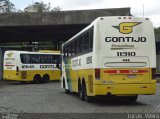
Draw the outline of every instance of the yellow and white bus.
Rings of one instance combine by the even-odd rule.
[[[60,61],[60,52],[49,53],[45,52],[36,52],[18,51],[6,51],[4,54],[4,58],[3,75],[3,79],[6,80],[19,81],[24,82],[28,82],[32,81],[36,83],[40,83],[47,82],[50,80],[60,80],[60,69],[59,65]]]
[[[150,95],[155,94],[156,88],[156,81],[154,76],[156,65],[156,56],[155,43],[154,30],[151,21],[147,18],[141,18],[129,16],[117,16],[115,17],[99,17],[88,26],[63,44],[62,47],[62,68],[61,87],[65,88],[66,92],[75,92],[79,93],[80,99],[89,101],[95,96],[120,96],[132,102],[136,102],[138,95]]]

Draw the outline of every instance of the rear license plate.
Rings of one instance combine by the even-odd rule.
[[[128,78],[136,78],[138,76],[136,75],[132,75],[134,74],[130,75],[127,75]]]

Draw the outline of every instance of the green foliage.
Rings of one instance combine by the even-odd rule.
[[[56,12],[61,11],[62,7],[61,9],[58,5],[57,7],[55,7],[50,11],[52,12]]]
[[[0,0],[0,13],[12,13],[16,11],[15,6],[13,3],[8,0]]]
[[[41,1],[42,2],[36,2],[31,5],[27,6],[24,10],[24,11],[29,12],[30,11],[35,12],[50,12],[55,11],[59,11],[62,9],[58,6],[59,7],[54,7],[52,10],[51,7],[50,3],[47,4]],[[31,10],[31,9],[32,9],[33,10]],[[30,9],[30,10],[29,10],[29,9]]]
[[[14,4],[11,2],[9,1],[11,0],[0,0],[0,13],[11,13],[16,12],[20,13],[25,12],[56,12],[61,10],[61,9],[58,5],[58,7],[51,8],[51,7],[50,3],[47,3],[47,4],[42,1],[40,2],[36,2],[31,5],[29,5],[23,10],[25,11],[19,10],[16,9]]]
[[[51,7],[50,8],[50,3],[46,4],[41,1],[39,4],[39,2],[35,2],[32,6],[36,8],[38,12],[49,12],[49,11]]]
[[[156,28],[154,28],[155,32],[156,33],[160,33],[160,27]]]

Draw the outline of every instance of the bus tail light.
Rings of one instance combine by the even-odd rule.
[[[99,69],[95,69],[95,77],[96,79],[100,79],[100,69],[98,68]]]
[[[152,79],[156,79],[156,68],[152,68]]]

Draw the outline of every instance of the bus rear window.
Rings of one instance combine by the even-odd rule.
[[[50,55],[46,54],[48,55],[44,54],[20,54],[21,62],[25,64],[48,64],[52,63],[55,64],[59,62],[60,58],[60,56],[58,55]]]

